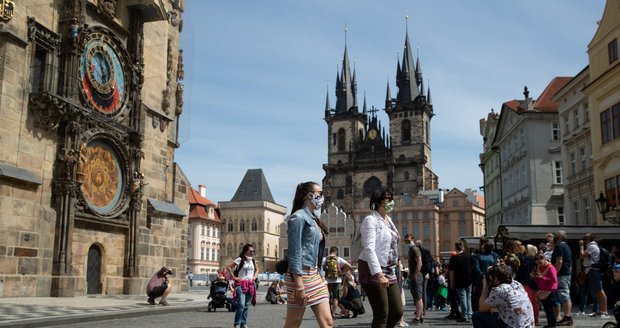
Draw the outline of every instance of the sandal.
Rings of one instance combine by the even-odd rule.
[[[169,305],[168,304],[167,301],[160,301],[159,304],[165,306]]]

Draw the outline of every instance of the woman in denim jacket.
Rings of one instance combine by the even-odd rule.
[[[321,187],[313,182],[304,182],[297,186],[292,208],[292,214],[288,222],[288,271],[285,275],[285,281],[288,299],[286,320],[284,327],[300,327],[306,307],[310,306],[314,313],[320,328],[333,327],[333,320],[330,309],[328,289],[318,270],[320,258],[322,259],[325,246],[326,227],[321,223],[318,217],[324,200]]]
[[[398,231],[388,214],[393,210],[394,206],[393,196],[389,190],[375,190],[370,199],[370,208],[372,212],[362,221],[360,231],[364,247],[359,257],[358,263],[359,279],[363,289],[368,297],[373,313],[372,328],[391,328],[397,325],[403,314],[403,307],[395,270],[398,263],[398,250],[400,238]]]

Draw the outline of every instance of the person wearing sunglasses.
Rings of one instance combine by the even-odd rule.
[[[330,309],[328,289],[324,279],[320,276],[319,269],[325,247],[325,238],[328,233],[326,226],[318,219],[324,200],[321,188],[316,182],[305,182],[297,185],[290,218],[287,223],[288,241],[288,250],[287,257],[289,262],[288,271],[285,275],[285,282],[288,300],[286,317],[284,327],[300,327],[306,307],[310,307],[314,313],[319,327],[324,328],[333,327],[333,320]]]
[[[234,319],[234,328],[247,328],[247,321],[250,302],[254,307],[256,303],[256,291],[254,282],[258,275],[259,269],[254,259],[255,250],[252,244],[245,244],[239,256],[226,267],[228,271],[235,283],[233,296],[236,303],[236,311]]]
[[[398,324],[403,314],[403,308],[400,291],[397,281],[396,268],[398,264],[398,253],[400,237],[397,229],[388,214],[394,209],[394,202],[392,193],[385,189],[375,190],[371,196],[369,205],[371,212],[362,222],[360,227],[363,249],[359,257],[358,264],[359,280],[372,308],[373,315],[372,328],[392,328]]]

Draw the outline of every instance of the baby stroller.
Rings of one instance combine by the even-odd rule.
[[[226,279],[218,279],[213,281],[212,282],[210,288],[210,295],[208,296],[211,300],[208,304],[207,310],[210,312],[212,311],[215,312],[217,308],[221,308],[225,307],[229,312],[235,311],[235,305],[232,299],[232,297],[228,297],[229,283]]]

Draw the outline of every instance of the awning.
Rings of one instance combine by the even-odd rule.
[[[156,212],[164,213],[179,216],[185,216],[188,214],[182,210],[177,206],[173,203],[166,202],[160,201],[157,200],[152,198],[148,198],[148,201],[152,210]]]
[[[0,177],[5,177],[39,185],[42,185],[42,180],[37,176],[33,173],[27,170],[11,165],[3,163],[0,163]]]
[[[559,230],[564,230],[567,234],[567,239],[572,240],[579,240],[587,233],[593,233],[597,240],[617,240],[620,233],[620,226],[600,225],[591,226],[565,225],[500,225],[497,230],[496,239],[501,240],[515,239],[524,240],[544,240],[547,233],[555,233]]]

